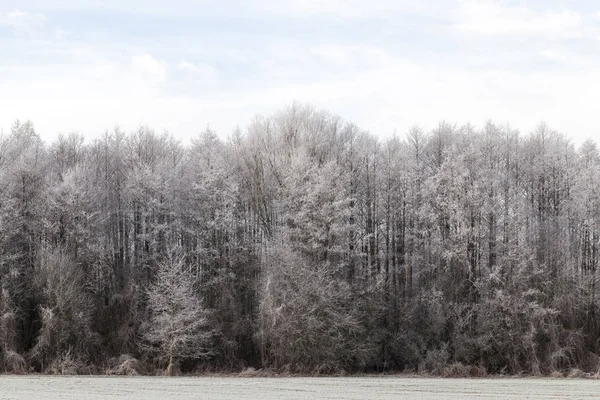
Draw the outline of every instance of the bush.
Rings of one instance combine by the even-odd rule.
[[[567,375],[568,378],[587,378],[591,376],[589,373],[586,373],[582,371],[577,368],[572,368]]]
[[[18,334],[17,321],[17,315],[12,311],[5,311],[0,317],[0,347],[7,349],[15,349],[16,338]]]
[[[86,368],[86,364],[74,358],[70,350],[56,357],[51,363],[45,372],[49,374],[56,375],[76,375],[81,374]]]
[[[479,290],[482,300],[470,308],[463,308],[457,314],[452,343],[454,351],[454,361],[469,365],[484,365],[488,371],[495,373],[506,371],[513,374],[522,372],[538,376],[554,371],[565,370],[576,365],[581,365],[584,357],[578,349],[584,348],[584,336],[577,330],[565,328],[558,310],[553,307],[543,290],[534,288],[523,278],[518,277],[521,272],[501,284],[491,278],[480,283]]]
[[[424,359],[419,365],[418,369],[419,373],[423,373],[428,372],[434,374],[441,374],[444,367],[448,365],[450,359],[450,355],[448,351],[448,345],[444,344],[441,348],[427,351],[426,355]]]
[[[91,330],[92,322],[93,304],[89,295],[85,290],[85,276],[81,268],[60,249],[55,251],[46,250],[42,253],[36,284],[42,296],[41,303],[38,307],[41,318],[41,327],[30,355],[32,361],[40,365],[42,370],[46,369],[59,374],[70,374],[76,367],[72,364],[73,360],[87,359],[95,353],[99,342],[98,334]]]
[[[19,354],[13,351],[6,351],[4,357],[4,368],[6,372],[17,374],[25,374],[27,371],[27,364],[24,358]]]
[[[140,362],[135,358],[127,354],[124,354],[114,360],[110,368],[107,372],[107,374],[112,375],[121,375],[136,376],[144,373],[143,369]]]
[[[480,366],[467,366],[460,363],[454,363],[450,365],[442,368],[441,371],[440,376],[447,378],[458,378],[479,377],[483,377],[487,375],[487,372],[484,367]]]
[[[277,247],[272,253],[265,271],[264,285],[261,289],[261,300],[259,310],[259,330],[258,337],[261,343],[263,360],[267,367],[286,372],[335,373],[342,369],[349,370],[364,367],[376,350],[362,323],[360,312],[347,284],[336,279],[326,265],[310,265],[303,256],[286,247]]]

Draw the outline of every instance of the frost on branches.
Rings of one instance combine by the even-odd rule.
[[[192,278],[181,256],[171,254],[167,259],[159,263],[155,281],[148,290],[148,303],[150,316],[144,337],[148,351],[153,354],[159,363],[166,366],[166,375],[172,375],[180,362],[187,359],[207,359],[214,353],[211,346],[214,332],[210,327],[209,315],[198,295],[194,291]]]

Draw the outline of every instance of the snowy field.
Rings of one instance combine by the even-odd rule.
[[[60,377],[38,376],[0,376],[0,399],[141,399],[145,400],[164,399],[255,399],[259,400],[280,399],[450,399],[585,399],[598,398],[600,391],[600,381],[561,379],[442,379],[375,377],[329,378],[250,378],[216,377],[171,378],[139,377]]]

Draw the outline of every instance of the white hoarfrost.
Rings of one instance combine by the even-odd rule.
[[[148,292],[148,301],[151,314],[148,329],[144,337],[147,342],[146,350],[154,354],[159,362],[167,366],[167,374],[172,375],[174,367],[177,367],[177,363],[187,358],[195,359],[208,357],[212,354],[210,343],[213,333],[208,327],[207,311],[202,305],[201,301],[194,291],[192,278],[185,269],[182,257],[173,256],[159,265],[156,281]]]
[[[122,377],[61,377],[39,376],[1,376],[0,381],[0,397],[17,400],[34,398],[55,399],[141,399],[145,400],[162,399],[258,399],[262,400],[277,399],[417,399],[543,399],[555,398],[566,399],[597,399],[599,381],[572,379],[438,379],[385,377],[319,378],[266,378],[196,377],[183,378],[147,377],[128,378]]]

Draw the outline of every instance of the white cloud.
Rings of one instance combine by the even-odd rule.
[[[487,35],[509,35],[522,37],[537,36],[555,39],[568,38],[576,38],[584,36],[586,30],[582,15],[577,12],[566,9],[558,11],[548,10],[540,12],[521,6],[509,6],[495,1],[477,0],[461,0],[459,14],[459,21],[456,26],[461,30],[472,34]]]
[[[357,16],[358,12],[356,1],[351,0],[347,1],[345,7],[343,2],[339,0],[289,0],[285,1],[271,0],[261,0],[251,2],[253,8],[264,11],[280,14],[290,15],[302,17],[307,17],[322,14],[330,14],[347,17],[353,17]]]
[[[131,66],[134,72],[138,74],[142,79],[146,80],[155,85],[161,85],[165,83],[167,75],[167,64],[163,61],[158,60],[146,53],[144,54],[134,55],[131,60]]]
[[[0,13],[0,26],[4,26],[18,30],[29,30],[42,27],[48,20],[44,14],[40,13],[33,13],[16,9],[12,11],[4,13]]]
[[[264,13],[272,13],[298,17],[310,17],[320,15],[357,19],[366,18],[387,18],[399,13],[432,14],[442,15],[453,5],[454,1],[426,0],[415,1],[411,0],[374,0],[366,2],[362,0],[288,0],[284,1],[276,0],[254,0],[250,2],[251,8]]]
[[[67,38],[70,33],[69,31],[61,28],[56,28],[54,31],[55,38],[58,40],[63,40]]]
[[[89,136],[97,135],[118,123],[124,130],[132,130],[142,123],[159,130],[167,129],[182,138],[194,136],[209,122],[221,135],[228,135],[238,124],[245,127],[254,113],[270,113],[295,100],[306,102],[329,109],[377,135],[388,136],[396,129],[401,134],[414,124],[420,124],[427,129],[433,128],[439,119],[462,123],[470,121],[479,126],[489,117],[502,123],[506,121],[525,132],[532,130],[539,121],[546,120],[554,128],[581,138],[597,132],[595,104],[600,103],[600,94],[588,89],[600,85],[600,79],[593,69],[578,71],[538,71],[534,73],[485,69],[472,71],[442,64],[420,63],[393,56],[382,50],[381,64],[354,74],[342,74],[336,79],[320,80],[316,78],[306,83],[277,82],[271,85],[262,84],[250,89],[242,84],[224,91],[211,88],[194,96],[168,95],[156,90],[152,81],[135,79],[136,72],[128,65],[102,59],[90,49],[80,50],[82,65],[58,66],[53,69],[35,67],[24,75],[28,79],[0,80],[0,107],[3,111],[0,125],[7,129],[15,118],[31,118],[42,134],[49,138],[58,133],[79,130]],[[143,70],[164,77],[162,63],[151,57],[140,57],[137,62]],[[340,58],[350,57],[342,52]]]
[[[389,56],[383,49],[371,46],[351,45],[327,44],[318,44],[309,49],[310,53],[327,62],[342,67],[346,67],[354,65],[369,66],[386,64],[389,60]]]
[[[538,52],[539,55],[544,58],[548,60],[556,62],[560,61],[564,61],[567,59],[566,55],[562,52],[558,50],[550,48],[549,49],[545,49]]]
[[[208,81],[214,81],[218,79],[219,74],[216,68],[208,64],[204,63],[197,63],[193,64],[185,60],[186,59],[182,59],[177,66],[177,68],[183,71],[190,72],[196,75],[202,79]]]
[[[195,135],[209,123],[222,135],[230,133],[236,125],[246,126],[254,113],[270,113],[295,100],[326,108],[379,135],[390,135],[396,129],[401,134],[417,122],[429,130],[441,119],[462,123],[469,121],[480,125],[489,117],[527,132],[544,119],[554,128],[575,135],[600,134],[595,107],[600,101],[600,94],[588,89],[600,85],[597,72],[600,62],[589,50],[586,55],[570,43],[545,43],[544,38],[589,37],[594,16],[566,10],[542,11],[490,1],[462,1],[460,6],[442,17],[467,35],[454,35],[448,40],[449,48],[433,60],[427,55],[433,52],[424,40],[412,43],[415,48],[397,57],[395,46],[367,38],[350,43],[347,37],[340,36],[293,39],[271,35],[262,43],[245,46],[243,36],[237,46],[229,46],[218,40],[206,46],[197,46],[188,53],[180,53],[183,46],[167,49],[151,44],[141,53],[117,42],[96,43],[94,49],[74,32],[67,36],[54,27],[48,28],[48,52],[57,58],[42,65],[11,65],[9,72],[0,65],[0,127],[9,128],[14,118],[31,119],[47,140],[59,132],[80,131],[90,137],[118,124],[129,131],[145,123],[158,130],[168,129],[181,138]],[[445,9],[431,10],[436,1],[357,1],[293,0],[289,3],[272,0],[254,0],[255,10],[264,10],[263,18],[278,18],[265,8],[273,3],[277,12],[304,17],[332,15],[350,19],[425,11],[426,17],[443,15]],[[512,45],[473,51],[470,40],[478,34],[489,42],[492,35],[522,38],[526,46],[496,38],[492,42]],[[439,33],[426,22],[415,28],[417,36],[424,31],[429,39]],[[542,59],[562,62],[560,68],[540,68]],[[228,69],[216,70],[214,62],[227,65]],[[31,54],[47,47],[38,43]],[[444,38],[433,37],[437,44],[445,43]],[[443,7],[458,2],[436,2]],[[189,41],[198,44],[197,38],[189,37]],[[469,61],[470,57],[479,57],[476,62]],[[196,60],[210,60],[213,65]],[[453,53],[452,44],[459,48]]]

